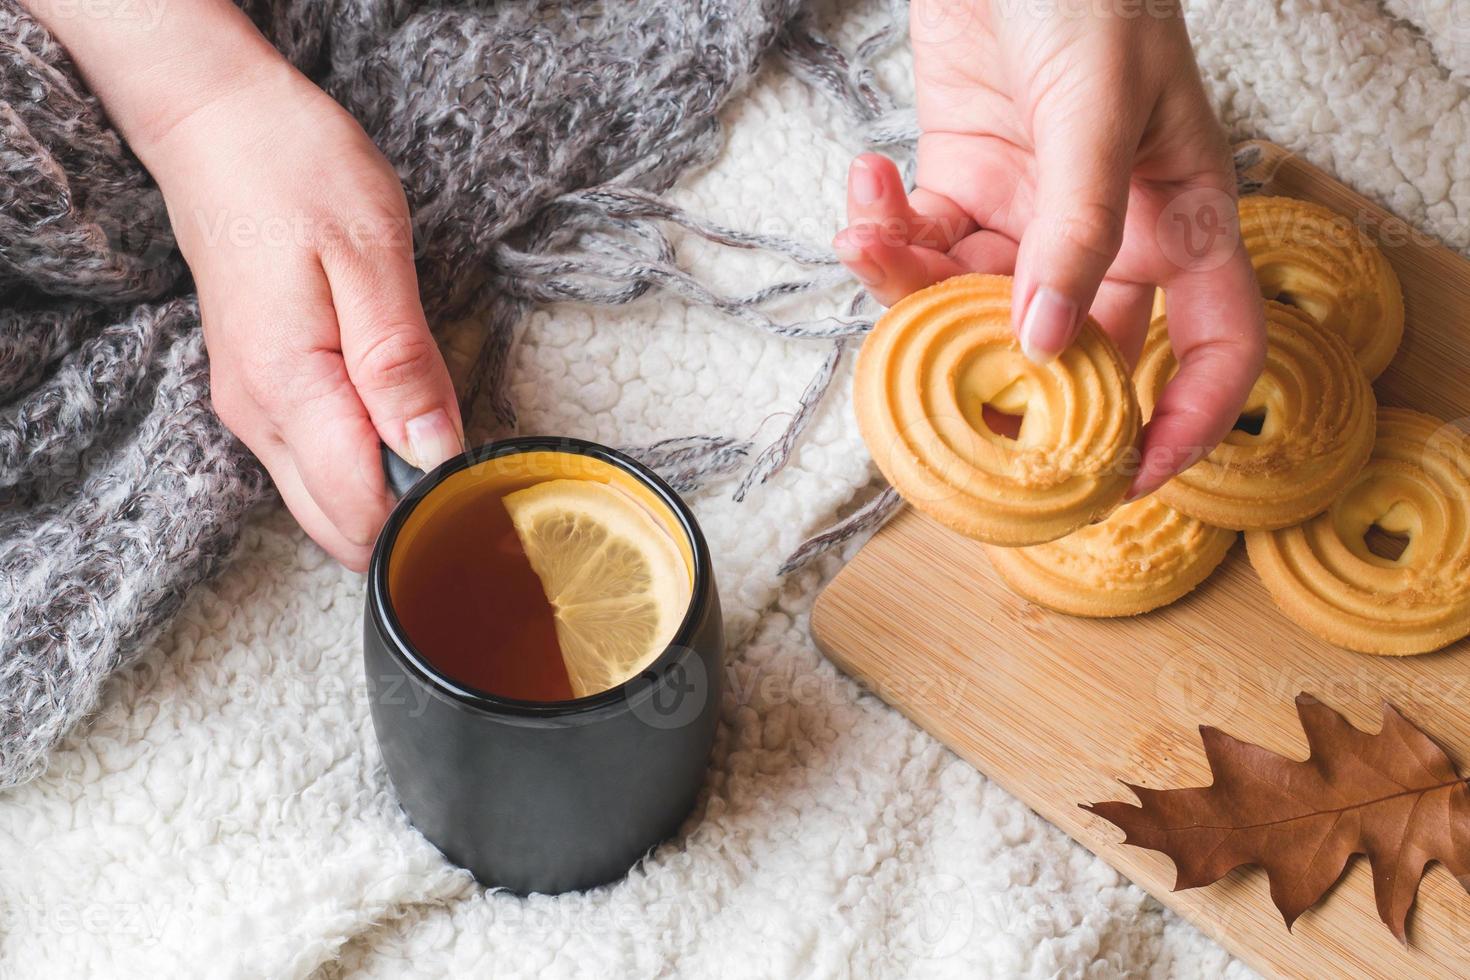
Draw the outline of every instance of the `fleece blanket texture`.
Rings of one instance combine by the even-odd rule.
[[[484,889],[449,864],[405,823],[388,790],[369,719],[358,657],[363,579],[334,566],[277,507],[257,511],[229,568],[190,595],[174,624],[139,660],[109,680],[94,718],[65,741],[41,776],[0,796],[0,974],[8,978],[179,976],[342,978],[429,976],[998,977],[1245,976],[1250,973],[1197,928],[1177,918],[826,663],[807,635],[810,602],[844,557],[830,552],[784,578],[777,569],[801,540],[869,500],[877,485],[850,414],[846,361],[786,467],[735,503],[738,473],[688,494],[710,541],[729,618],[728,688],[707,788],[684,830],[617,883],[585,894],[522,899]],[[1461,251],[1470,247],[1470,10],[1452,0],[1189,0],[1187,9],[1210,93],[1234,138],[1268,137],[1302,154]],[[695,431],[724,432],[763,446],[787,423],[831,346],[763,334],[659,292],[613,311],[570,303],[542,305],[521,322],[507,373],[521,428],[633,446]],[[842,223],[844,170],[863,144],[844,115],[778,58],[725,111],[726,145],[714,163],[675,184],[674,202],[722,224],[782,233],[821,246]],[[732,253],[673,230],[677,261],[735,295],[790,274],[786,262],[760,253]],[[892,11],[865,3],[830,5],[824,27],[851,44],[870,34]],[[901,47],[879,62],[876,81],[903,102],[911,89],[909,53]],[[781,303],[788,320],[840,314],[846,296],[804,293]]]

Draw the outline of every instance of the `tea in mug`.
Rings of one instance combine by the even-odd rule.
[[[668,646],[688,610],[692,589],[692,552],[679,520],[652,490],[617,466],[581,454],[537,451],[495,457],[449,476],[419,501],[401,526],[388,561],[389,603],[410,644],[439,672],[460,685],[488,694],[528,701],[560,701],[601,693],[635,676]]]

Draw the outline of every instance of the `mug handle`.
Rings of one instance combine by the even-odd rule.
[[[403,498],[426,473],[411,464],[395,453],[385,444],[380,444],[380,454],[384,476],[388,487],[396,498]]]

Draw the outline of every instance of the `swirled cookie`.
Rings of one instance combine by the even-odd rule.
[[[960,533],[993,544],[1020,546],[1054,540],[1109,513],[1124,497],[1135,461],[1140,413],[1120,353],[1096,324],[1088,319],[1076,343],[1047,365],[1036,365],[1023,355],[1011,328],[1011,281],[1008,277],[969,275],[952,278],[906,297],[881,317],[857,358],[854,400],[859,426],[878,467],[909,503]],[[1003,415],[1020,421],[1012,439],[993,421]]]
[[[1236,532],[1210,526],[1176,511],[1152,495],[1117,508],[1108,518],[1050,543],[1021,548],[985,547],[993,566],[1012,589],[1029,600],[1072,616],[1117,617],[1140,614],[1173,602],[1194,589],[1219,565],[1237,537]]]
[[[1382,252],[1349,219],[1318,205],[1286,197],[1244,197],[1239,204],[1240,230],[1264,297],[1294,305],[1345,339],[1368,377],[1375,378],[1389,365],[1401,342],[1405,323],[1404,303],[1399,279]]]
[[[1431,652],[1470,634],[1470,439],[1454,427],[1426,414],[1386,407],[1378,412],[1377,437],[1371,460],[1328,511],[1303,524],[1286,529],[1247,534],[1249,558],[1278,606],[1288,617],[1330,643],[1365,653],[1404,655]],[[1395,556],[1371,539],[1375,532],[1396,537],[1402,552]]]
[[[1251,391],[1237,427],[1205,457],[1157,491],[1167,505],[1211,525],[1242,530],[1267,530],[1295,525],[1325,510],[1363,466],[1372,450],[1376,401],[1370,384],[1344,340],[1297,309],[1270,301],[1266,305],[1267,354],[1264,369]],[[1145,417],[1151,414],[1161,392],[1178,367],[1164,324],[1154,321],[1134,380]]]

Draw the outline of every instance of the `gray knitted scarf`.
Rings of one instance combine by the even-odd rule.
[[[906,141],[913,126],[874,86],[866,62],[901,36],[890,25],[848,56],[815,34],[799,0],[672,0],[635,4],[378,0],[243,0],[245,10],[287,57],[353,113],[395,166],[411,203],[423,298],[431,323],[472,322],[481,333],[462,397],[470,417],[504,430],[516,421],[503,384],[513,328],[532,304],[563,299],[622,304],[658,287],[775,333],[828,343],[833,350],[779,439],[761,450],[726,435],[701,433],[632,449],[683,489],[744,470],[737,497],[779,470],[843,357],[844,341],[868,328],[855,294],[847,316],[780,324],[761,311],[768,299],[840,285],[845,279],[825,249],[716,226],[668,207],[655,196],[720,145],[716,112],[774,49],[832,96],[875,147]],[[0,0],[0,788],[41,772],[49,751],[95,706],[105,676],[137,654],[168,621],[190,586],[218,570],[230,554],[248,509],[270,492],[263,471],[212,415],[197,305],[156,187],[112,129],[60,46],[12,0]],[[676,265],[665,229],[670,221],[731,247],[773,249],[808,267],[803,276],[744,296],[718,295]],[[875,522],[894,500],[887,494],[804,547],[789,566]]]

